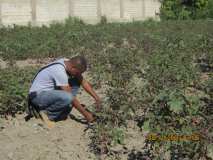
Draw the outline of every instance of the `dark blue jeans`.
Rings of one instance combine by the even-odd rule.
[[[43,91],[37,94],[38,95],[34,98],[33,98],[31,102],[35,105],[39,107],[40,110],[42,110],[46,111],[49,119],[55,121],[61,120],[67,117],[71,111],[72,109],[72,104],[71,106],[72,101],[78,92],[80,86],[78,82],[75,79],[68,82],[70,83],[72,89],[71,93],[61,90],[57,90]]]

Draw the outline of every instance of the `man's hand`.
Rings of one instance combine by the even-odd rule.
[[[95,121],[95,119],[92,114],[88,112],[87,115],[87,117],[86,118],[89,123],[91,123]]]
[[[75,98],[74,98],[72,102],[73,106],[84,116],[89,123],[94,122],[95,118],[94,118],[92,113],[88,111],[84,108],[84,105],[81,105],[79,101]]]

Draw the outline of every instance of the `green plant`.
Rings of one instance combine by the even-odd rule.
[[[0,115],[3,116],[10,115],[15,116],[15,114],[21,112],[25,111],[27,104],[27,95],[29,88],[29,86],[35,72],[35,68],[27,69],[18,69],[14,67],[14,68],[1,69],[0,72]]]
[[[101,16],[100,24],[105,25],[103,24],[107,24],[107,20],[106,16]]]
[[[174,135],[187,135],[198,134],[200,137],[199,141],[182,140],[168,141],[163,140],[157,141],[151,144],[151,149],[153,150],[152,155],[157,158],[164,152],[170,152],[171,159],[181,159],[185,158],[192,159],[198,159],[202,157],[208,157],[206,154],[212,132],[210,121],[212,121],[212,112],[205,112],[209,110],[211,95],[206,92],[204,88],[198,89],[201,83],[199,78],[203,72],[200,72],[200,66],[195,64],[196,60],[199,59],[200,54],[192,53],[188,53],[183,50],[185,48],[184,43],[177,39],[174,42],[171,38],[167,44],[167,48],[162,49],[162,52],[155,52],[148,60],[149,67],[146,71],[146,78],[148,82],[144,89],[144,95],[148,91],[151,103],[147,104],[149,108],[144,122],[143,129],[147,130],[159,136]],[[207,49],[208,45],[204,47],[209,55],[211,51]],[[144,103],[146,103],[148,99],[144,98]]]

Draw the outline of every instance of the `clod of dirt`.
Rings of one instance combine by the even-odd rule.
[[[7,62],[2,60],[1,58],[0,60],[0,70],[2,68],[3,69],[7,67]]]

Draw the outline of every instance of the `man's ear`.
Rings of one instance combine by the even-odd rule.
[[[70,77],[73,76],[66,70],[67,75]]]

